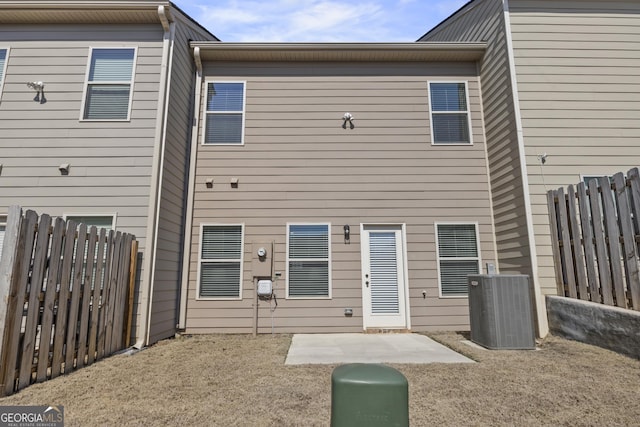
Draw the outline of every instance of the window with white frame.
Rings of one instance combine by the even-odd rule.
[[[199,298],[239,299],[241,295],[242,252],[243,242],[243,225],[202,225],[201,230],[201,237],[199,275]]]
[[[436,224],[438,265],[440,292],[441,296],[467,296],[467,275],[480,273],[480,259],[478,241],[477,227],[475,223],[455,224],[440,223]]]
[[[430,104],[432,144],[471,144],[470,121],[466,83],[462,82],[429,82]]]
[[[4,83],[7,65],[8,49],[4,48],[0,48],[0,94],[2,94],[2,91]]]
[[[244,122],[245,86],[244,82],[208,82],[207,89],[206,116],[204,134],[204,144],[243,145]]]
[[[92,48],[87,77],[84,105],[82,117],[85,120],[129,120],[136,52],[136,48]]]
[[[64,217],[66,221],[72,220],[78,223],[86,224],[88,229],[92,226],[94,226],[99,229],[104,228],[107,230],[115,229],[115,215],[102,215],[80,214],[66,214]]]
[[[330,224],[289,224],[287,232],[287,267],[288,271],[287,278],[288,297],[309,298],[319,297],[330,298]]]

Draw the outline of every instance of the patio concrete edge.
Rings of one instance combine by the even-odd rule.
[[[546,299],[548,320],[551,333],[566,338],[598,346],[635,358],[640,360],[640,312],[579,300],[564,297],[547,295]]]

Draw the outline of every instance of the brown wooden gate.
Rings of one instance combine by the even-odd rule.
[[[98,229],[44,214],[39,216],[33,211],[28,210],[23,214],[21,207],[14,206],[10,208],[6,226],[4,247],[0,259],[0,377],[0,395],[8,395],[33,383],[50,379],[90,364],[127,346],[129,341],[137,255],[137,242],[132,234]]]

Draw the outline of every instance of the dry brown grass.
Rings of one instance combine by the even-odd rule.
[[[64,404],[66,425],[159,425],[248,426],[328,426],[330,417],[330,377],[335,365],[285,366],[284,362],[291,337],[286,335],[252,337],[248,336],[216,335],[212,336],[185,337],[164,341],[134,355],[117,355],[67,376],[29,387],[17,394],[0,400],[0,405],[29,405]],[[462,335],[453,333],[437,333],[430,336],[478,361],[474,364],[393,365],[408,378],[410,391],[410,417],[413,426],[446,425],[639,425],[640,419],[640,362],[599,348],[550,336],[541,343],[539,351],[492,351],[476,349],[461,343]]]

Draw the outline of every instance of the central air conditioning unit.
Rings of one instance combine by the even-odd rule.
[[[470,317],[471,341],[490,349],[535,349],[535,337],[533,313],[529,287],[529,278],[525,275],[468,275],[468,294]]]

